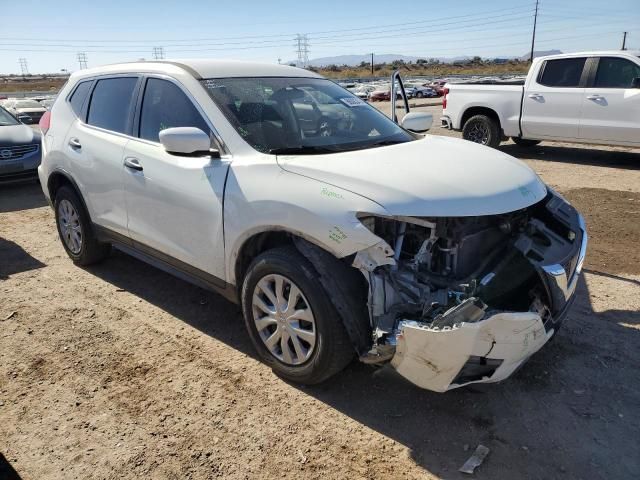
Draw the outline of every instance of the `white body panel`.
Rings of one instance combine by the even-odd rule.
[[[582,141],[590,141],[596,143],[605,143],[612,141],[618,144],[636,146],[640,144],[640,89],[594,88],[585,88],[579,135]]]
[[[639,52],[613,51],[609,52],[590,52],[567,54],[536,58],[531,66],[524,86],[491,84],[448,84],[447,107],[443,111],[443,123],[456,130],[463,129],[463,122],[471,108],[483,108],[493,112],[498,116],[504,135],[508,137],[520,137],[536,140],[567,141],[632,146],[640,146],[640,89],[609,89],[580,87],[570,88],[543,86],[537,80],[542,66],[546,60],[579,57],[590,59],[598,57],[613,57],[624,58],[640,65]]]

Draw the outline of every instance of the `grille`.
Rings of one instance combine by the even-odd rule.
[[[27,155],[39,151],[39,144],[28,144],[26,145],[0,146],[0,161],[13,160],[21,158]]]

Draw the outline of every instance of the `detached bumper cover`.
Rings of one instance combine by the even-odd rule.
[[[426,389],[442,392],[471,383],[497,382],[506,379],[534,353],[540,349],[553,334],[553,330],[547,332],[539,315],[531,312],[523,313],[499,313],[477,323],[463,323],[453,328],[433,329],[422,327],[416,322],[405,322],[397,339],[396,353],[391,363],[399,373],[413,383]]]

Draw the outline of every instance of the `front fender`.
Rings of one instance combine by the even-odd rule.
[[[226,273],[228,282],[235,285],[235,264],[244,243],[258,233],[269,231],[284,231],[292,233],[326,250],[339,259],[379,243],[380,239],[365,227],[355,216],[359,211],[380,215],[389,215],[384,208],[372,201],[354,193],[301,175],[284,171],[273,160],[271,164],[255,164],[248,168],[231,166],[225,192],[224,213]]]

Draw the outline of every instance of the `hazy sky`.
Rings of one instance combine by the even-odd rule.
[[[494,56],[522,55],[530,49],[535,1],[512,0],[406,1],[398,2],[371,0],[359,2],[341,0],[291,1],[205,1],[183,0],[179,2],[122,0],[43,1],[21,0],[0,0],[0,73],[20,72],[19,57],[26,57],[30,73],[57,72],[64,68],[72,71],[78,69],[77,52],[86,52],[89,66],[152,57],[153,47],[163,47],[166,58],[191,57],[230,58],[274,62],[295,60],[294,36],[298,33],[309,35],[309,58],[373,52],[435,57],[467,55]],[[559,49],[566,52],[593,49],[619,49],[623,31],[629,31],[627,47],[640,49],[640,0],[541,0],[536,50]]]

